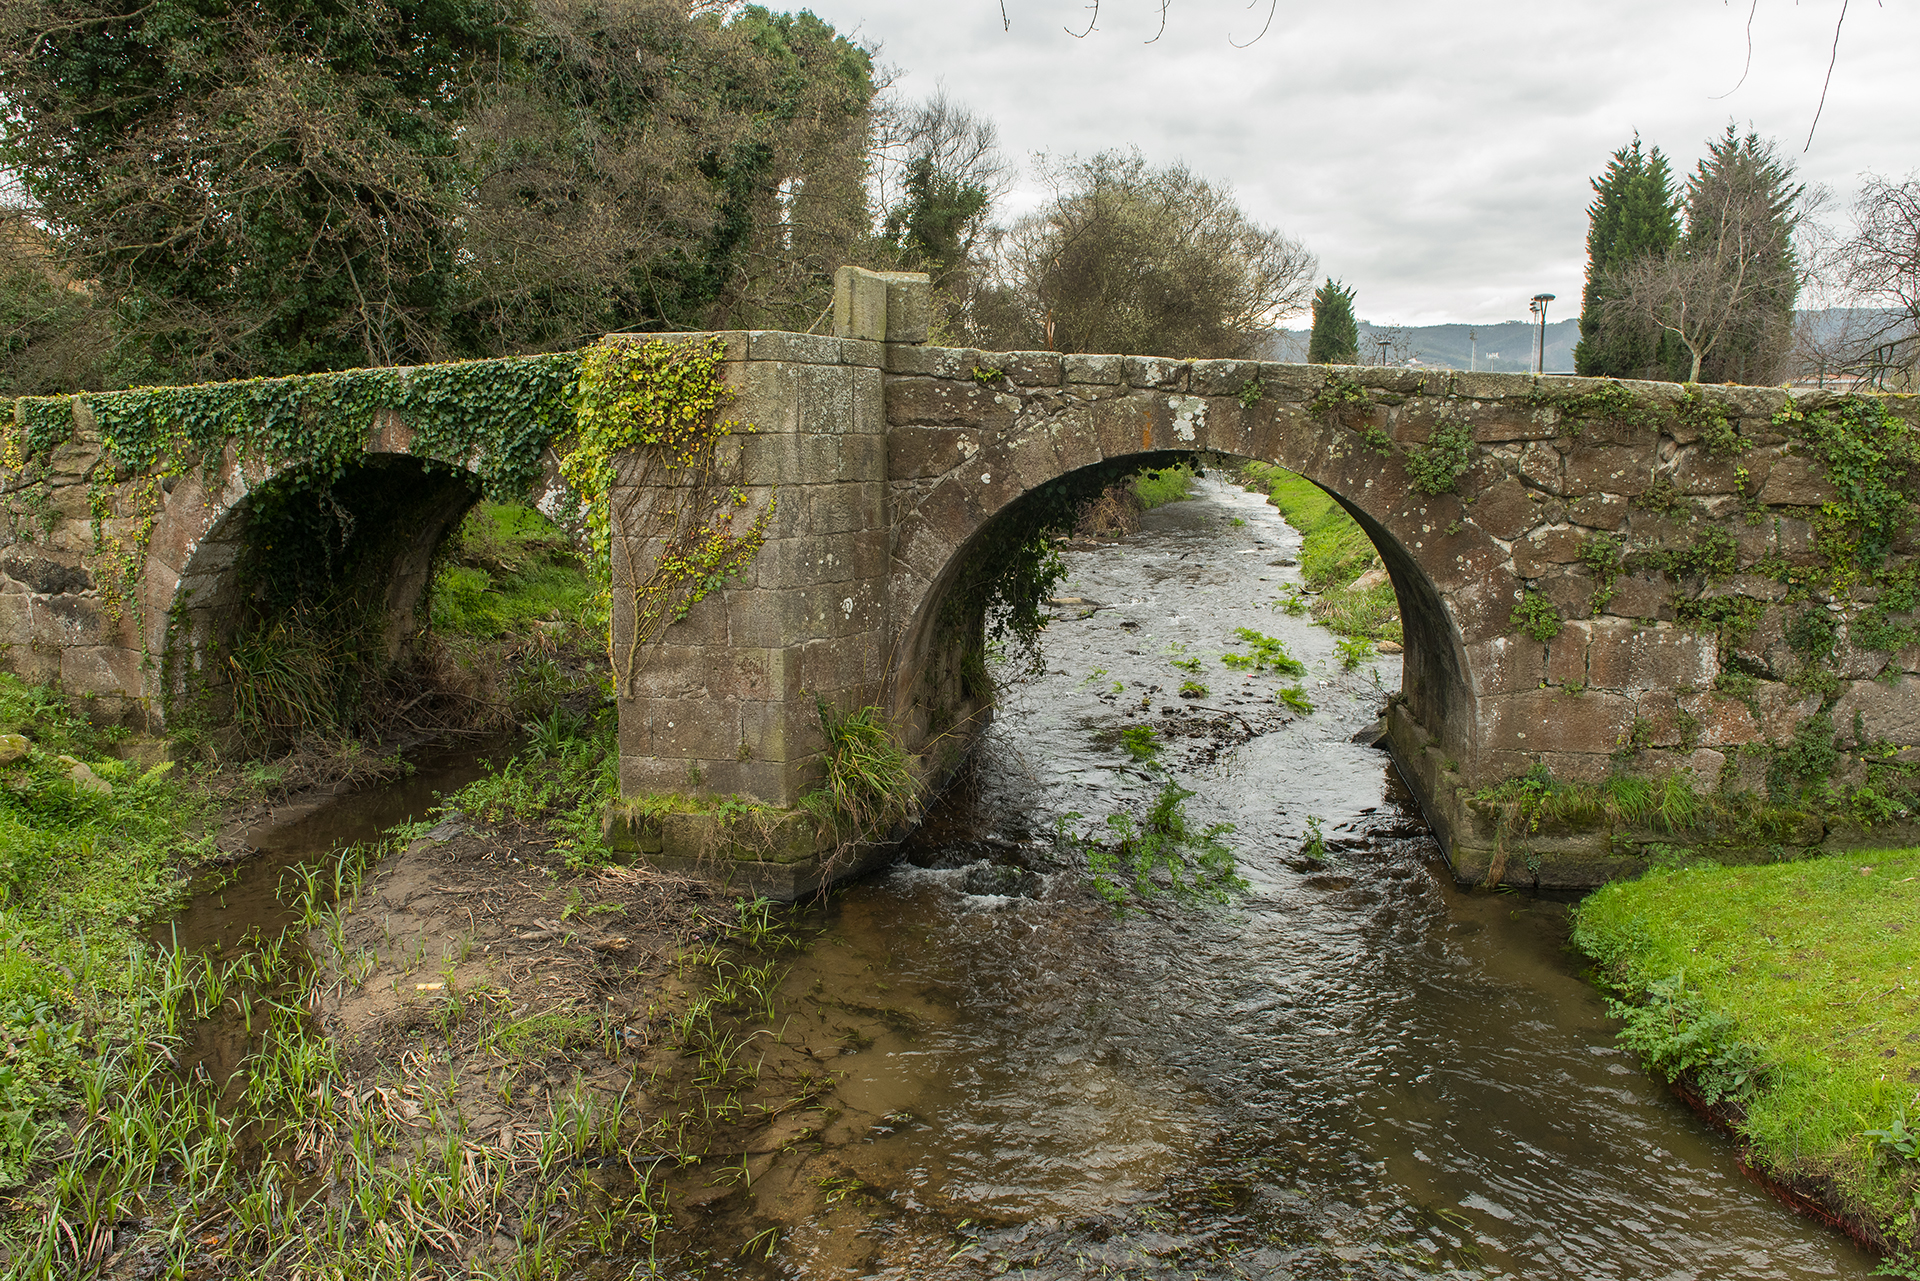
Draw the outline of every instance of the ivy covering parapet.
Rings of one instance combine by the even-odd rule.
[[[246,462],[313,469],[322,478],[336,475],[363,451],[381,413],[399,413],[412,433],[412,453],[467,465],[496,496],[523,493],[539,473],[541,450],[573,426],[573,400],[582,354],[565,353],[405,368],[378,368],[186,386],[165,386],[14,401],[14,429],[0,449],[0,465],[15,471],[46,463],[58,447],[92,430],[107,462],[121,478],[154,470],[162,474],[217,461],[229,446]]]

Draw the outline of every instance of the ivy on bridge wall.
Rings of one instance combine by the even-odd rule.
[[[285,496],[258,487],[269,476],[283,489],[325,496],[376,446],[383,426],[395,425],[407,456],[462,471],[489,497],[508,501],[527,497],[544,473],[550,448],[579,507],[571,515],[591,546],[591,569],[608,584],[614,454],[636,450],[653,483],[690,489],[670,552],[637,591],[659,597],[660,626],[742,569],[757,551],[765,517],[743,532],[732,528],[734,495],[715,461],[714,444],[743,426],[719,418],[732,393],[717,377],[725,346],[718,340],[614,339],[582,351],[408,368],[380,368],[192,386],[158,387],[14,401],[11,428],[0,431],[0,510],[12,543],[48,545],[61,523],[84,522],[91,536],[61,535],[61,544],[81,551],[107,622],[132,625],[143,663],[150,661],[140,588],[154,534],[177,478],[199,471],[208,498],[220,491],[229,464],[253,490],[253,502],[284,503]]]

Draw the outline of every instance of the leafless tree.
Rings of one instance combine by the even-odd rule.
[[[1213,357],[1243,356],[1256,349],[1279,320],[1306,308],[1318,262],[1298,240],[1247,219],[1228,191],[1177,165],[1154,170],[1135,151],[1040,164],[1056,194],[1044,208],[1018,221],[1001,244],[999,274],[1017,314],[1018,337],[1057,350]]]
[[[1911,391],[1920,385],[1920,172],[1898,181],[1870,174],[1852,207],[1853,231],[1834,248],[1835,277],[1852,306],[1847,317],[1851,331],[1843,355],[1843,371],[1890,389]]]

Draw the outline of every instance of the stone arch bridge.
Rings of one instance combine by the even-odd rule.
[[[834,337],[756,331],[723,333],[732,415],[757,429],[732,441],[749,505],[770,513],[766,542],[743,579],[703,600],[639,656],[617,585],[646,568],[647,546],[616,534],[614,638],[623,791],[738,795],[789,808],[819,780],[820,704],[884,707],[925,779],[944,780],[991,709],[964,669],[979,640],[942,608],[969,553],[1024,500],[1088,469],[1162,465],[1192,455],[1275,463],[1320,484],[1356,519],[1377,547],[1399,600],[1406,635],[1402,690],[1389,711],[1386,742],[1462,878],[1579,887],[1639,870],[1647,831],[1501,829],[1471,794],[1542,767],[1558,780],[1594,783],[1623,768],[1657,777],[1689,769],[1696,788],[1765,790],[1772,753],[1814,723],[1858,731],[1833,780],[1841,789],[1869,782],[1867,757],[1920,745],[1920,646],[1873,651],[1848,626],[1873,601],[1872,588],[1810,598],[1837,619],[1825,679],[1811,681],[1787,634],[1808,593],[1787,600],[1795,575],[1821,566],[1815,520],[1836,492],[1783,411],[1817,410],[1824,394],[1409,370],[957,350],[928,346],[925,278],[842,269]],[[253,483],[233,459],[156,497],[143,576],[145,635],[108,610],[81,494],[98,462],[81,401],[72,438],[53,453],[38,506],[25,511],[10,472],[12,530],[0,536],[0,662],[151,719],[179,670],[213,661],[246,529],[241,513]],[[370,458],[405,479],[397,507],[410,531],[382,571],[390,616],[402,621],[419,601],[433,547],[474,497],[460,459],[415,476],[407,424],[388,414],[366,442]],[[753,848],[731,847],[694,813],[632,836],[665,859],[732,850],[734,872],[769,892],[799,894],[853,867],[797,820]],[[614,511],[639,513],[668,498],[623,469]],[[1821,819],[1803,814],[1787,843],[1829,839]],[[1911,423],[1915,406],[1896,399],[1888,408]]]

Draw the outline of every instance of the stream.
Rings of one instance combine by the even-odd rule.
[[[1114,546],[1068,553],[1067,605],[1044,636],[1043,675],[1012,686],[966,773],[892,869],[845,889],[810,915],[822,938],[797,961],[784,991],[801,1018],[846,1019],[850,1041],[829,1144],[718,1234],[735,1242],[770,1224],[785,1230],[774,1259],[721,1269],[762,1276],[1150,1275],[1218,1277],[1836,1278],[1869,1276],[1876,1262],[1841,1236],[1786,1209],[1739,1171],[1733,1146],[1655,1084],[1613,1040],[1614,1025],[1567,947],[1568,904],[1545,897],[1459,890],[1384,752],[1351,742],[1399,685],[1397,658],[1341,672],[1330,632],[1268,606],[1297,574],[1298,536],[1260,496],[1207,479],[1195,499],[1148,512],[1145,529]],[[1059,815],[1086,829],[1116,809],[1140,812],[1158,787],[1112,740],[1114,729],[1151,722],[1170,743],[1161,759],[1189,790],[1191,820],[1228,822],[1248,889],[1224,908],[1162,905],[1115,920],[1069,873],[1045,873]],[[1290,719],[1273,694],[1296,680],[1221,666],[1241,627],[1279,638],[1305,664],[1313,714]],[[1329,852],[1324,868],[1300,860],[1309,816],[1321,819]],[[1175,696],[1189,676],[1210,688],[1204,699]],[[822,1208],[819,1187],[862,1190]],[[1169,665],[1199,657],[1198,674]]]
[[[793,914],[814,942],[791,962],[780,1006],[843,1040],[829,1114],[818,1140],[783,1152],[750,1191],[693,1215],[694,1250],[662,1268],[683,1277],[1217,1277],[1834,1278],[1870,1276],[1876,1262],[1841,1236],[1793,1214],[1740,1172],[1733,1144],[1698,1120],[1615,1045],[1605,1007],[1567,947],[1568,904],[1547,897],[1459,890],[1385,753],[1355,741],[1399,684],[1398,659],[1384,656],[1343,671],[1330,632],[1269,606],[1298,573],[1299,537],[1260,496],[1204,479],[1195,498],[1147,513],[1144,530],[1113,545],[1072,552],[1038,674],[1011,680],[970,765],[893,866]],[[1247,888],[1221,907],[1156,901],[1118,918],[1058,859],[1055,825],[1090,834],[1113,812],[1143,812],[1161,781],[1119,745],[1117,730],[1153,724],[1194,826],[1227,822]],[[179,943],[201,950],[244,945],[235,930],[285,925],[273,891],[288,867],[418,815],[476,772],[476,751],[422,760],[410,779],[275,828],[262,853],[173,924]],[[1303,678],[1229,669],[1237,627],[1279,638],[1309,669]],[[1297,682],[1316,710],[1301,716],[1274,697]],[[1302,859],[1311,820],[1325,833],[1325,862]]]

